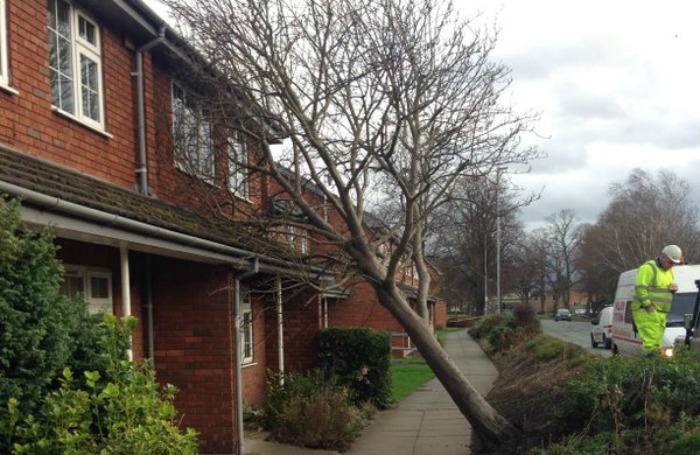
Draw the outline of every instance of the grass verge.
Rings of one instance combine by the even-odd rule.
[[[396,358],[392,359],[391,369],[392,381],[392,401],[396,403],[412,393],[422,385],[434,377],[432,370],[428,367],[423,358],[419,357],[408,357],[404,358]]]

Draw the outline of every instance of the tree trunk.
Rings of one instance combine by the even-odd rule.
[[[389,310],[406,331],[428,364],[447,391],[461,412],[469,422],[482,443],[489,447],[493,447],[518,434],[519,430],[496,411],[467,380],[463,374],[457,367],[419,316],[410,309],[405,299],[396,288],[390,289],[386,285],[378,284],[374,286],[383,306]]]

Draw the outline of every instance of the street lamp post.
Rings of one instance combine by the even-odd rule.
[[[485,232],[484,237],[484,303],[483,314],[486,315],[488,311],[488,236]]]
[[[499,204],[500,182],[500,173],[508,168],[505,167],[497,167],[496,194],[496,288],[497,312],[501,313],[501,289],[500,270],[501,238],[501,221]]]

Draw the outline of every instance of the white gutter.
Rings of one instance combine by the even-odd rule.
[[[4,192],[13,195],[20,196],[23,203],[29,203],[41,206],[48,212],[61,212],[93,221],[105,226],[135,231],[149,238],[153,237],[175,242],[182,245],[221,254],[226,257],[233,256],[240,259],[247,260],[258,257],[255,253],[220,243],[181,233],[99,210],[90,208],[55,197],[47,195],[9,183],[0,181],[0,193]],[[263,256],[259,257],[267,264],[272,264],[286,269],[290,269],[290,264],[280,259]],[[275,271],[274,267],[269,267]]]

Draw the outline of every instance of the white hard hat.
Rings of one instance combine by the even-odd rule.
[[[682,252],[680,248],[676,245],[668,245],[663,248],[661,253],[670,259],[673,263],[677,264],[681,263],[682,256]]]

